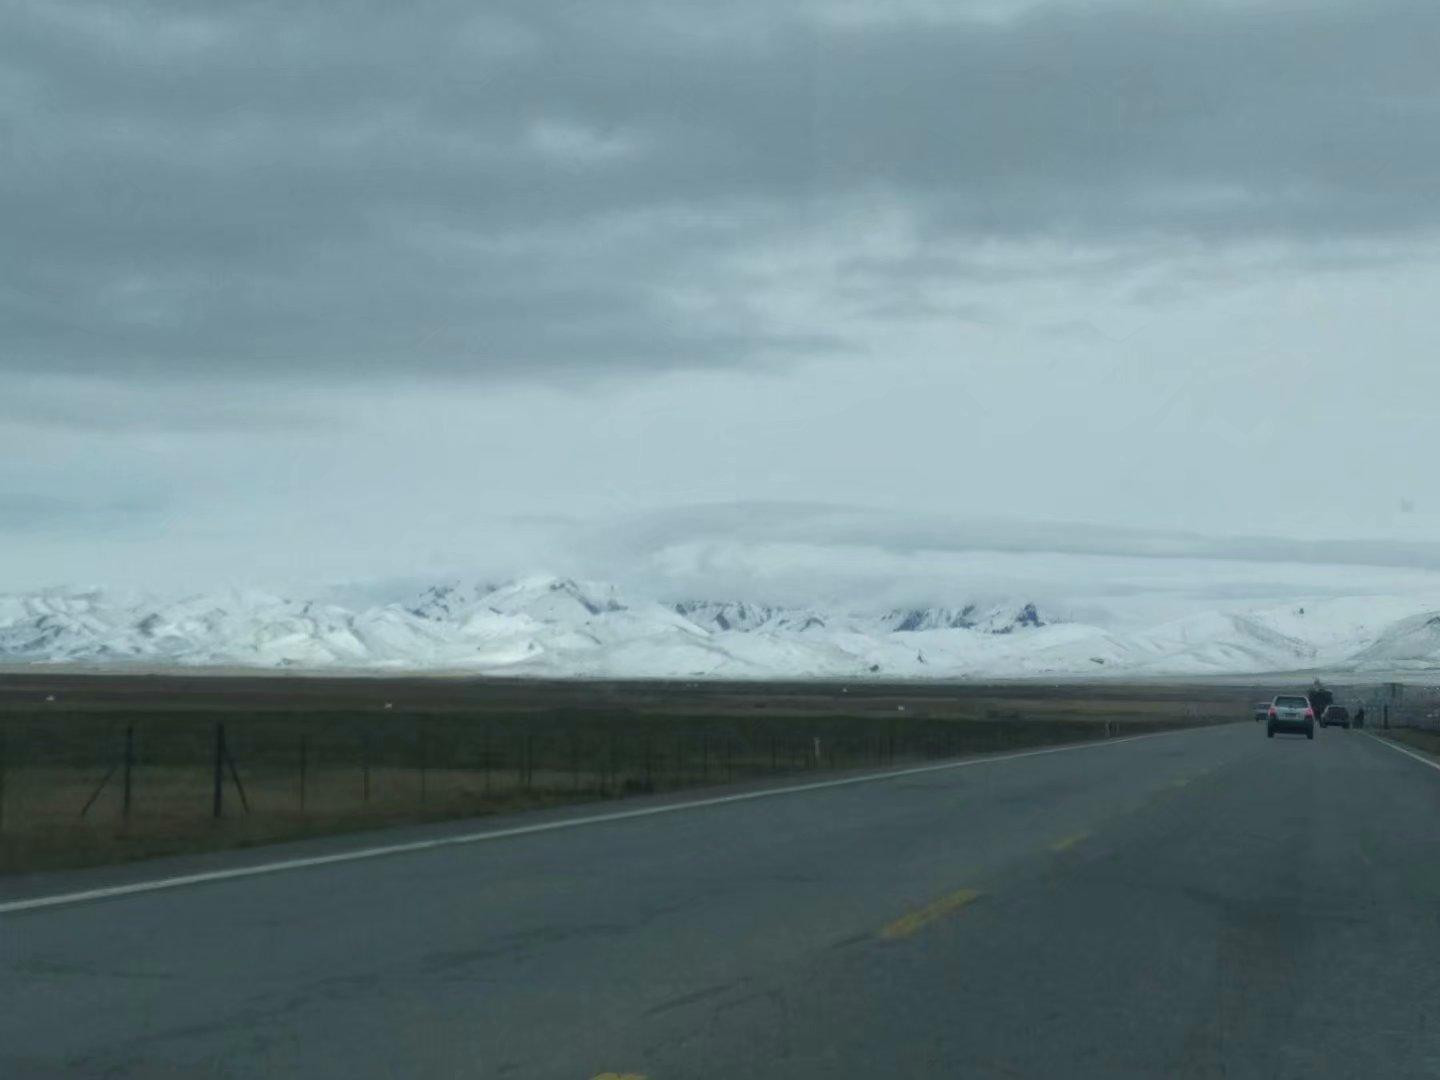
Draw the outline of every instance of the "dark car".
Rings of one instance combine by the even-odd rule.
[[[1255,704],[1252,713],[1252,720],[1259,722],[1263,722],[1267,719],[1271,703],[1267,701]]]
[[[1333,725],[1337,725],[1347,729],[1351,726],[1351,717],[1347,707],[1336,705],[1331,705],[1326,707],[1320,718],[1319,722],[1321,727],[1327,727]]]
[[[1314,739],[1315,713],[1309,701],[1304,695],[1277,695],[1269,706],[1267,717],[1267,737],[1273,737],[1277,731],[1303,734],[1310,739]]]

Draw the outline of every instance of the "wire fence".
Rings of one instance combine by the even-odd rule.
[[[1440,732],[1440,685],[1390,682],[1368,688],[1363,695],[1367,724],[1379,728],[1396,728]]]
[[[1175,721],[1023,720],[965,721],[867,717],[678,717],[579,710],[501,717],[385,711],[374,713],[62,713],[0,715],[0,870],[94,861],[122,853],[149,854],[280,838],[388,822],[474,815],[567,802],[615,798],[784,775],[879,767],[1176,727]]]

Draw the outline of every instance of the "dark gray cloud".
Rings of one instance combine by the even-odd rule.
[[[550,372],[748,364],[844,351],[844,335],[775,315],[748,263],[796,242],[846,244],[853,200],[891,200],[913,218],[922,249],[968,240],[1042,241],[1153,253],[1176,241],[1215,247],[1264,239],[1303,248],[1424,238],[1439,224],[1440,9],[1430,3],[1048,5],[1008,20],[830,19],[823,3],[775,15],[769,5],[731,5],[723,25],[710,4],[452,3],[84,3],[32,0],[0,15],[0,358],[12,369],[202,378],[222,374],[402,375],[423,370],[512,377]],[[928,310],[909,293],[917,276],[950,280],[995,276],[946,250],[840,266],[836,299],[889,317]],[[845,293],[855,274],[864,275],[863,299]]]

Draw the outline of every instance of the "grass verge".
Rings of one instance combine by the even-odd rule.
[[[667,711],[651,685],[631,699],[608,692],[585,704],[517,708],[517,702],[431,711],[367,708],[323,699],[251,709],[240,694],[226,708],[124,707],[124,698],[88,705],[14,705],[0,711],[0,873],[58,869],[252,845],[394,825],[473,817],[729,783],[867,769],[1135,734],[1233,720],[1251,691],[1206,691],[1200,699],[1148,688],[1130,695],[1040,694],[1033,688],[940,693],[931,688],[850,695],[846,688],[790,687],[770,698],[749,684],[728,699],[709,688],[703,706],[679,695],[676,710]],[[314,689],[297,679],[297,693]]]
[[[1416,749],[1426,752],[1440,760],[1440,732],[1410,728],[1392,728],[1387,730],[1378,730],[1376,734],[1387,737]]]

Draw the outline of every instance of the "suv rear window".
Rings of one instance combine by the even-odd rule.
[[[1341,706],[1330,706],[1324,711],[1329,715],[1339,718],[1343,718],[1348,717],[1348,708]]]
[[[1308,708],[1310,704],[1307,698],[1295,696],[1280,696],[1275,699],[1274,705],[1289,708]]]

